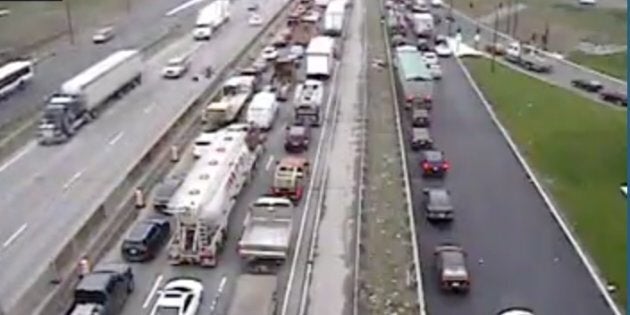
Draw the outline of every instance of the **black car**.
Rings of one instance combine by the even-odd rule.
[[[73,304],[67,314],[73,315],[84,314],[113,315],[120,313],[128,297],[134,291],[134,277],[130,266],[126,264],[114,263],[98,264],[93,271],[83,276],[74,290],[74,295]]]
[[[571,85],[579,89],[584,90],[588,92],[594,92],[594,93],[598,92],[603,89],[603,86],[601,82],[594,80],[575,79],[571,81]]]
[[[309,146],[310,139],[310,135],[311,131],[309,125],[299,121],[291,126],[287,126],[287,129],[285,137],[285,143],[284,145],[285,151],[292,153],[300,153],[308,150]]]
[[[180,175],[175,175],[165,179],[159,183],[156,187],[155,192],[153,199],[153,206],[155,210],[165,213],[168,207],[168,204],[175,193],[181,185],[183,183],[184,177]]]
[[[432,49],[429,40],[428,40],[425,38],[418,38],[417,43],[416,45],[419,51],[424,52],[432,51]]]
[[[604,91],[600,93],[600,95],[601,99],[607,102],[618,105],[622,106],[627,107],[627,95],[619,92],[611,91]]]
[[[443,151],[431,150],[426,150],[421,153],[422,155],[420,163],[422,174],[425,177],[434,176],[441,177],[445,176],[448,171],[450,166],[444,155]]]
[[[433,140],[428,129],[424,128],[413,128],[412,133],[411,146],[412,150],[416,151],[424,149],[431,149],[433,146]]]
[[[442,188],[428,188],[423,190],[423,197],[422,202],[427,220],[432,221],[452,221],[454,218],[454,207],[451,201],[451,195],[449,190]]]
[[[468,270],[466,259],[466,253],[462,247],[455,244],[445,243],[436,247],[435,252],[436,259],[435,264],[438,274],[439,280],[439,284],[442,290],[457,293],[467,293],[470,288],[470,276]]]
[[[134,226],[124,240],[121,248],[124,259],[130,262],[143,262],[148,261],[156,257],[161,248],[166,244],[169,239],[171,230],[169,221],[167,219],[157,218],[140,221]]]
[[[429,127],[431,123],[428,110],[424,109],[416,108],[414,108],[412,112],[412,126],[415,127],[419,127],[424,128]]]

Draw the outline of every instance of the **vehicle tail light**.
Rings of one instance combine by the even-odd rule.
[[[432,101],[432,97],[431,95],[428,95],[424,96],[423,100],[426,102],[430,102]]]
[[[426,169],[430,169],[430,164],[427,162],[423,162],[422,164],[422,168]]]
[[[412,103],[414,99],[414,97],[412,96],[407,96],[406,98],[406,102],[408,103]]]
[[[444,169],[449,169],[450,167],[449,163],[447,162],[443,162],[442,167]]]

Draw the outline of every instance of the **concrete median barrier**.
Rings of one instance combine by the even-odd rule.
[[[286,14],[288,8],[292,2],[286,2],[272,18],[268,24],[261,29],[253,41],[249,43],[224,67],[220,70],[206,89],[187,106],[182,107],[180,114],[174,117],[162,134],[157,135],[152,143],[148,143],[144,152],[133,165],[130,165],[125,178],[105,191],[109,191],[100,199],[95,200],[93,210],[87,211],[81,225],[69,229],[67,241],[60,244],[58,254],[46,265],[33,272],[39,275],[15,303],[9,306],[4,315],[54,315],[63,313],[71,301],[72,290],[78,281],[78,271],[77,264],[81,256],[87,256],[90,261],[98,261],[116,241],[139,214],[139,210],[135,208],[135,189],[139,188],[147,192],[165,175],[172,166],[170,150],[172,146],[183,148],[187,146],[201,130],[200,109],[218,92],[217,88],[233,71],[234,66],[243,61],[249,51],[260,47],[265,34],[277,26],[277,22]]]

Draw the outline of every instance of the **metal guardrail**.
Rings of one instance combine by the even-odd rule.
[[[63,311],[65,304],[58,301],[67,301],[72,289],[78,281],[76,263],[83,254],[93,261],[103,256],[111,242],[137,215],[137,211],[132,210],[133,190],[137,188],[147,190],[165,173],[169,166],[168,159],[169,148],[174,145],[180,147],[185,146],[200,129],[199,113],[202,106],[218,92],[217,87],[231,73],[233,68],[263,39],[265,34],[271,30],[287,10],[292,1],[287,1],[257,34],[228,64],[223,67],[205,90],[197,97],[191,99],[188,106],[183,106],[179,114],[174,117],[162,134],[156,135],[156,140],[152,143],[148,143],[143,153],[134,164],[130,165],[126,177],[108,189],[109,193],[105,194],[95,203],[92,211],[86,212],[81,224],[77,225],[69,235],[67,240],[59,247],[57,256],[36,272],[40,275],[11,308],[6,311],[6,315],[56,314]]]

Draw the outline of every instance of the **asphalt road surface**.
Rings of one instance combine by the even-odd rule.
[[[153,262],[133,265],[136,282],[136,290],[127,301],[122,315],[149,314],[156,300],[153,288],[160,288],[170,279],[182,276],[198,278],[204,284],[204,293],[202,305],[199,314],[226,314],[233,296],[238,276],[244,272],[243,264],[237,253],[236,247],[242,231],[242,226],[248,205],[263,194],[269,193],[277,161],[287,154],[283,151],[285,128],[292,122],[292,102],[280,103],[280,110],[273,128],[268,134],[265,153],[260,157],[253,179],[240,195],[230,217],[228,241],[220,257],[217,268],[208,269],[192,266],[169,266],[165,249]],[[321,183],[317,179],[314,186],[309,184],[294,218],[292,235],[293,243],[291,256],[297,247],[301,248],[294,279],[292,290],[301,291],[304,277],[305,255],[305,248],[310,241],[312,230],[315,208],[319,206],[317,196]],[[333,132],[331,127],[322,126],[313,130],[308,152],[304,154],[311,162],[312,167],[317,169],[310,175],[321,179],[323,167],[317,165],[324,163],[324,156],[319,162],[315,162],[319,145],[322,144],[321,152],[326,152],[324,148],[329,144]],[[292,261],[288,260],[278,272],[279,279],[278,292],[279,301],[278,308],[282,306],[282,300],[291,269]],[[120,245],[116,245],[103,261],[122,261],[120,254]],[[302,219],[308,212],[303,238],[298,246],[297,242],[298,234]],[[175,168],[174,172],[185,170],[189,161],[185,159]],[[290,308],[294,312],[299,303],[299,295],[291,299]],[[327,113],[329,118],[333,110],[333,103],[329,103]],[[330,92],[330,85],[326,90],[324,101],[328,99]],[[153,216],[152,210],[146,210],[144,216]],[[218,301],[212,309],[213,300]]]
[[[185,36],[146,62],[143,84],[114,104],[93,123],[85,128],[70,142],[60,146],[43,147],[30,143],[26,148],[0,167],[0,229],[0,240],[4,242],[0,250],[0,267],[4,270],[0,275],[0,294],[3,304],[9,304],[30,283],[25,277],[36,274],[52,257],[69,235],[66,228],[75,226],[85,218],[96,205],[97,199],[123,179],[130,166],[148,146],[152,145],[164,127],[180,111],[182,106],[198,95],[210,81],[191,83],[190,76],[176,81],[162,80],[159,75],[162,67],[169,58],[196,49],[191,72],[198,73],[210,63],[217,69],[227,64],[236,52],[240,51],[256,34],[257,28],[247,26],[246,2],[237,2],[233,5],[231,19],[208,44],[194,43],[190,36]],[[264,20],[270,18],[283,4],[282,0],[268,1],[261,9]]]
[[[105,44],[99,45],[92,44],[91,37],[94,30],[89,29],[79,29],[75,37],[75,45],[70,45],[69,41],[63,40],[56,42],[51,49],[55,55],[49,56],[50,51],[43,52],[36,66],[34,80],[22,91],[18,91],[5,100],[0,102],[0,125],[4,125],[18,117],[43,106],[46,97],[59,88],[60,84],[114,51],[123,48],[142,48],[155,41],[172,29],[181,24],[181,28],[190,28],[194,23],[199,7],[210,0],[206,0],[168,17],[164,15],[171,10],[189,1],[190,0],[153,0],[150,5],[138,5],[132,8],[129,16],[125,16],[126,13],[120,13],[125,17],[115,24],[115,37]]]
[[[552,72],[548,74],[541,74],[536,76],[555,83],[557,85],[573,89],[571,85],[571,80],[575,79],[596,80],[602,83],[606,90],[610,90],[625,93],[627,89],[627,83],[594,71],[590,71],[567,62],[549,57],[546,58],[553,68]],[[472,47],[474,43],[473,39],[478,25],[471,19],[454,10],[453,14],[455,21],[451,29],[454,35],[458,27],[461,27],[463,41]],[[493,40],[493,30],[483,25],[480,29],[481,43],[480,48],[487,44],[491,44]],[[507,45],[513,41],[505,35],[498,35],[497,42]],[[443,8],[440,13],[443,17],[448,15],[448,8]],[[445,19],[440,28],[443,30],[447,30],[446,20]],[[583,94],[593,98],[597,98],[597,94]]]
[[[434,88],[431,132],[437,148],[444,151],[452,167],[445,180],[423,180],[420,175],[418,154],[409,150],[411,127],[408,114],[402,110],[403,125],[413,201],[417,222],[424,292],[430,314],[479,315],[493,314],[502,307],[521,305],[533,307],[537,314],[571,314],[575,315],[612,314],[600,294],[586,269],[522,169],[498,129],[494,126],[481,101],[455,60],[451,58],[441,60],[444,77]],[[468,296],[456,296],[444,294],[439,290],[437,275],[434,268],[434,247],[444,242],[456,242],[462,245],[468,253],[468,261],[472,279],[472,287]],[[438,228],[427,222],[420,206],[422,188],[442,186],[451,190],[455,209],[455,222],[449,227]]]

